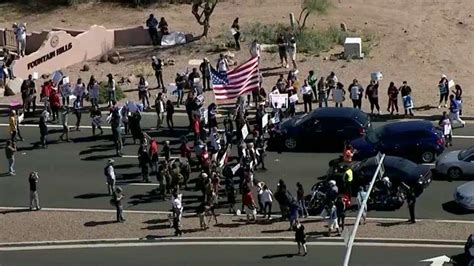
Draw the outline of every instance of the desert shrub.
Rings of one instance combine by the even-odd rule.
[[[107,82],[102,82],[100,83],[99,96],[99,104],[107,103]],[[116,84],[116,88],[115,92],[116,100],[118,101],[124,98],[125,98],[124,92],[123,91],[120,85]]]

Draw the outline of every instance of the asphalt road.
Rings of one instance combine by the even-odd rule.
[[[71,266],[76,265],[112,265],[116,266],[127,265],[193,265],[239,265],[253,266],[260,265],[300,265],[342,265],[344,250],[343,246],[309,246],[307,257],[297,256],[297,246],[289,244],[285,245],[261,244],[257,245],[218,245],[194,246],[194,245],[138,247],[98,248],[47,250],[23,251],[8,251],[0,254],[0,265],[5,266],[16,265],[14,266],[30,265],[34,261],[34,265],[40,266],[67,265]],[[463,253],[462,249],[451,248],[383,247],[363,247],[354,247],[350,265],[355,266],[388,266],[393,265],[416,266],[429,265],[429,263],[420,261],[426,259],[444,255],[450,257]]]
[[[46,150],[34,147],[39,138],[39,129],[35,127],[22,127],[23,142],[19,142],[19,150],[16,155],[16,162],[17,176],[0,175],[0,206],[26,206],[28,202],[28,186],[27,177],[29,172],[33,170],[40,172],[39,188],[41,205],[45,207],[70,208],[112,208],[109,204],[103,171],[107,159],[113,157],[115,153],[112,142],[107,135],[96,139],[90,138],[91,130],[85,128],[78,132],[70,131],[71,143],[57,142],[61,129],[50,129],[49,141],[53,141]],[[339,153],[285,153],[279,154],[270,151],[266,159],[268,171],[257,170],[256,178],[265,182],[274,190],[279,179],[284,179],[292,192],[296,191],[296,182],[301,182],[308,192],[313,184],[326,173],[329,160],[338,157]],[[156,184],[141,184],[137,158],[116,158],[116,172],[120,175],[118,182],[123,183],[126,200],[125,209],[142,210],[168,210],[170,205],[156,197],[151,191],[156,188]],[[465,212],[456,207],[452,199],[453,189],[466,181],[456,181],[450,182],[438,180],[431,184],[417,201],[416,210],[418,218],[445,219],[461,219],[470,220],[474,219],[474,212]],[[158,138],[160,142],[168,139],[177,149],[180,136],[186,133],[187,117],[177,116],[174,124],[182,127],[173,133],[166,130],[158,132],[152,130],[149,134]],[[404,218],[408,217],[408,210],[403,206],[400,210],[388,212],[377,211],[369,215],[373,217],[389,217]],[[186,210],[192,210],[196,205],[198,192],[186,191],[184,195]],[[466,148],[472,145],[472,139],[454,139],[454,146],[449,150]],[[124,155],[137,155],[138,145],[132,145],[128,139],[123,151]],[[468,125],[464,128],[455,130],[456,135],[474,136],[474,125]],[[143,128],[152,127],[155,123],[155,116],[143,116]],[[7,172],[7,165],[4,152],[0,152],[1,172]],[[0,139],[8,139],[8,127],[0,126]],[[82,125],[90,125],[90,119],[84,114]],[[7,123],[7,117],[0,117],[0,123]],[[70,125],[75,122],[75,118],[71,116]],[[196,177],[198,173],[193,173],[192,178]],[[383,123],[374,123],[375,127]],[[4,140],[0,147],[4,148]],[[106,135],[111,132],[106,130]]]

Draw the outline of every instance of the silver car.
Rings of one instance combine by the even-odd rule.
[[[472,181],[471,181],[457,187],[454,194],[454,198],[455,202],[464,208],[470,210],[474,210],[474,182]]]
[[[441,154],[438,158],[435,165],[435,169],[436,173],[446,176],[453,179],[459,178],[465,176],[474,176],[474,147],[470,147],[470,148],[463,150],[452,151]]]

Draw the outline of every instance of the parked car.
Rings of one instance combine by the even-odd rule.
[[[284,148],[291,151],[299,149],[312,150],[317,150],[325,148],[342,149],[344,142],[363,136],[370,125],[370,117],[358,109],[350,108],[339,108],[329,107],[327,108],[319,108],[307,114],[299,115],[282,122],[279,129],[272,137],[270,143],[272,145],[283,145]]]
[[[444,151],[444,140],[442,134],[431,122],[423,120],[413,120],[409,121],[403,121],[391,123],[385,125],[377,128],[373,128],[369,129],[366,135],[352,141],[351,144],[357,151],[354,157],[355,161],[374,156],[379,152],[389,155],[397,156],[409,159],[417,162],[430,163],[435,161],[436,157]]]
[[[457,204],[466,209],[470,210],[474,210],[474,182],[472,181],[471,181],[457,187],[454,194],[454,199]]]
[[[447,152],[439,156],[436,162],[434,171],[439,175],[446,176],[451,179],[455,179],[460,178],[464,176],[474,176],[474,146],[464,150],[459,150]]]

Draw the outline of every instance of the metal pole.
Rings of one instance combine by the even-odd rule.
[[[380,170],[384,160],[386,154],[382,154],[382,156],[375,172],[368,189],[367,194],[363,201],[362,205],[359,210],[354,226],[354,227],[349,238],[345,255],[344,259],[343,266],[348,266],[351,254],[352,249],[361,217],[368,200],[371,191],[373,187]]]

